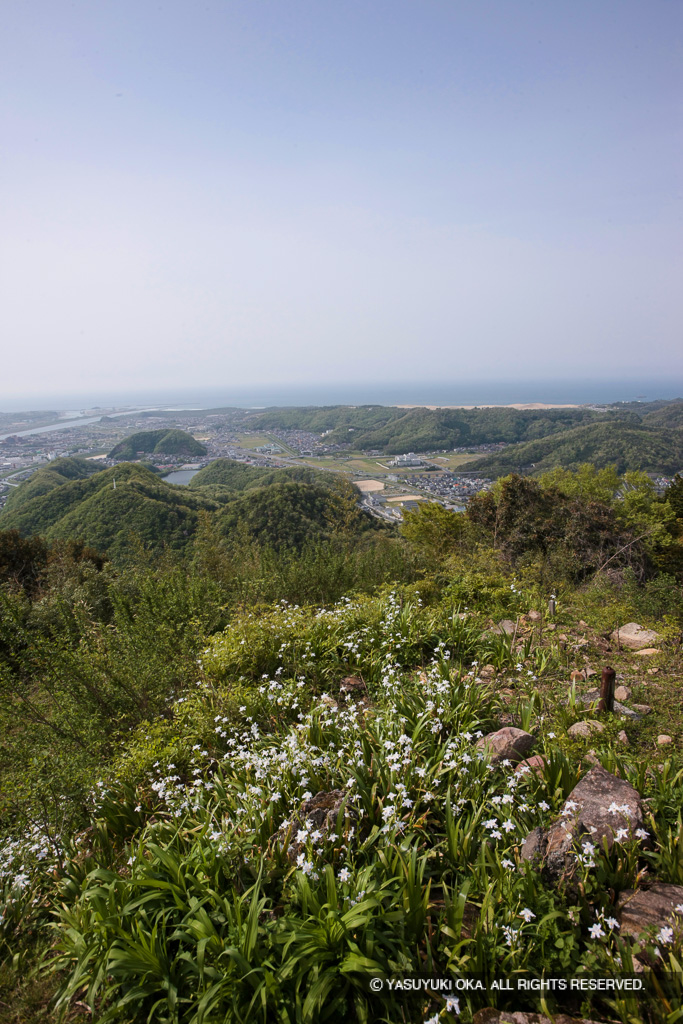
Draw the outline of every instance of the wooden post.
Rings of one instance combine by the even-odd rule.
[[[597,710],[600,712],[614,713],[614,697],[616,673],[614,669],[610,667],[605,667],[602,671],[601,682],[600,699]]]

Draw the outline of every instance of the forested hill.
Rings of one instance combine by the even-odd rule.
[[[222,458],[212,462],[193,477],[188,486],[194,489],[216,485],[236,493],[262,486],[268,486],[275,483],[282,483],[288,480],[325,485],[331,484],[331,474],[304,467],[295,467],[279,469],[253,466],[230,459]]]
[[[167,548],[181,552],[190,546],[201,523],[208,525],[218,542],[231,542],[236,536],[280,549],[297,548],[309,541],[325,540],[341,529],[355,533],[377,528],[374,521],[356,507],[358,492],[349,483],[330,474],[303,474],[303,479],[293,479],[287,471],[269,471],[247,495],[220,485],[190,488],[168,485],[147,469],[136,464],[123,464],[84,478],[67,479],[45,491],[39,478],[50,470],[39,470],[31,480],[19,487],[13,508],[6,508],[0,515],[0,530],[17,529],[24,537],[38,534],[49,540],[80,540],[117,560],[128,561],[137,542],[152,551]],[[33,485],[33,493],[23,502],[19,492]]]
[[[499,452],[461,466],[462,472],[473,471],[494,478],[514,472],[523,472],[537,475],[557,467],[575,470],[582,464],[591,463],[598,468],[613,466],[621,473],[631,470],[641,470],[673,474],[679,472],[683,466],[683,430],[659,429],[641,424],[627,424],[620,422],[603,422],[585,425],[534,441],[512,445]]]
[[[337,406],[324,408],[273,409],[249,417],[248,424],[255,429],[298,429],[321,433],[329,431],[327,441],[360,450],[378,449],[390,454],[426,451],[493,443],[512,443],[533,440],[590,423],[615,421],[636,424],[640,422],[639,416],[632,411],[598,412],[585,408],[534,410],[518,410],[510,408],[453,409],[403,408],[380,406]]]
[[[125,461],[135,459],[141,454],[178,455],[189,457],[198,457],[206,454],[207,450],[204,445],[197,441],[189,434],[184,431],[176,429],[160,429],[156,430],[138,432],[125,439],[113,448],[109,454],[109,458],[115,458]]]
[[[83,479],[96,472],[98,467],[93,462],[78,458],[64,458],[55,460],[31,475],[29,479],[10,491],[4,509],[5,513],[16,509],[27,502],[71,481]]]

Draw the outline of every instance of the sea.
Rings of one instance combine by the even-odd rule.
[[[683,398],[683,375],[674,373],[668,377],[615,379],[575,378],[432,381],[310,383],[273,385],[255,384],[239,387],[228,384],[206,388],[188,386],[171,389],[142,388],[133,390],[90,391],[33,395],[12,395],[0,393],[0,412],[14,412],[30,410],[87,411],[92,416],[98,409],[152,408],[195,409],[222,408],[263,408],[277,406],[382,405],[502,405],[539,403],[592,405]]]

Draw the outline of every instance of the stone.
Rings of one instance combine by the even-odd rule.
[[[586,674],[584,670],[572,670],[570,677],[570,682],[582,682],[586,680]]]
[[[576,863],[575,852],[578,844],[587,841],[600,848],[606,840],[608,850],[612,847],[616,833],[621,829],[626,829],[631,837],[643,824],[643,805],[639,794],[629,783],[613,775],[600,766],[595,766],[581,779],[565,802],[561,816],[550,828],[545,836],[544,862],[550,876],[556,878],[571,876]]]
[[[543,829],[539,826],[532,830],[524,839],[521,850],[521,860],[533,863],[540,864],[543,860],[545,856],[545,834]]]
[[[586,671],[586,677],[587,679],[592,677],[596,675],[597,674],[596,670],[595,670],[591,668],[588,668],[584,671]]]
[[[517,629],[517,623],[511,620],[503,619],[491,628],[488,632],[500,635],[502,634],[513,635]]]
[[[649,668],[646,670],[648,675],[654,675],[658,673],[660,669],[656,668]]]
[[[639,704],[633,703],[633,710],[637,712],[640,715],[646,715],[651,713],[652,709],[650,706],[643,704]]]
[[[611,633],[611,639],[622,646],[635,651],[651,648],[660,638],[656,631],[645,629],[636,623],[628,623]]]
[[[546,762],[544,755],[535,755],[520,762],[516,768],[516,772],[520,772],[525,768],[534,771],[539,775],[543,775]]]
[[[656,741],[658,745],[662,746],[667,745],[672,743],[672,737],[666,734],[659,734]]]
[[[489,664],[484,666],[479,670],[478,674],[479,678],[484,679],[493,679],[496,675],[496,668],[492,665]]]
[[[594,720],[586,720],[574,723],[568,730],[568,734],[573,737],[590,738],[595,732],[599,733],[604,731],[604,726],[601,722]]]
[[[542,614],[538,611],[534,609],[530,609],[528,613],[528,618],[532,623],[537,623],[542,621]]]
[[[298,829],[319,830],[326,835],[335,831],[338,815],[348,796],[348,791],[342,790],[332,790],[318,792],[310,799],[303,802],[293,821],[293,826],[291,832],[292,837],[287,849],[287,856],[291,863],[295,863],[298,855],[305,848],[305,844],[301,844],[295,841]],[[355,810],[351,808],[347,813],[355,814]]]
[[[675,910],[677,906],[683,907],[683,886],[656,882],[649,889],[625,890],[619,896],[617,902],[617,913],[620,923],[620,934],[632,936],[636,938],[644,931],[653,926],[657,928],[683,925],[683,912]]]
[[[628,737],[625,731],[621,730],[618,734],[617,738],[620,743],[625,746],[629,746],[629,742]]]
[[[524,759],[533,747],[535,742],[534,737],[523,730],[508,726],[481,738],[477,742],[477,747],[490,755],[492,764],[497,764],[506,759],[516,763]]]
[[[642,657],[649,657],[657,655],[662,653],[660,649],[656,648],[644,648],[634,652],[635,656]],[[656,671],[655,669],[650,671]]]
[[[475,1013],[472,1019],[474,1024],[597,1024],[597,1022],[584,1018],[571,1017],[564,1014],[554,1014],[552,1018],[540,1013],[521,1011],[504,1011],[492,1008],[483,1008]]]
[[[614,707],[614,712],[622,716],[635,720],[639,720],[643,714],[626,706],[619,701],[615,700]],[[600,689],[596,688],[592,688],[580,697],[581,702],[585,704],[591,704],[599,702],[600,698]]]
[[[623,702],[627,700],[631,697],[632,691],[630,687],[623,685],[621,685],[616,688],[614,695],[616,700]]]
[[[365,682],[358,677],[352,676],[342,678],[339,692],[341,697],[347,699],[350,697],[362,696],[368,691]]]
[[[579,620],[578,624],[579,628],[584,629],[588,629],[589,627],[587,623],[583,620]]]

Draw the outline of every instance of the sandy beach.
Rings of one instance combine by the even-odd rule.
[[[434,405],[412,404],[402,404],[396,405],[393,407],[406,409],[415,408],[425,408],[430,410],[443,409],[464,409],[466,410],[478,408],[482,409],[487,408],[512,408],[520,411],[529,410],[570,409],[579,408],[580,404],[526,403],[512,403],[504,405],[489,404],[469,405]]]

